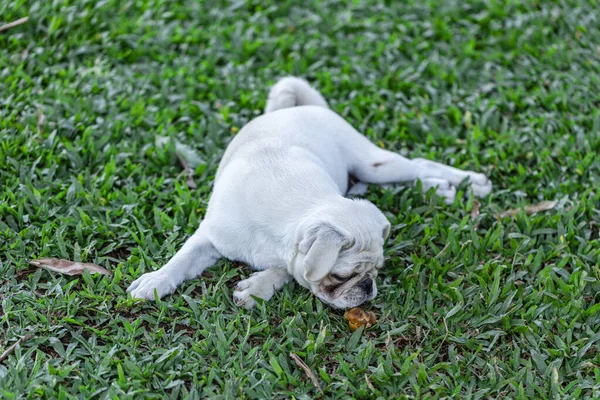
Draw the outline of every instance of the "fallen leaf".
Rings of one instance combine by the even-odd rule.
[[[525,213],[529,215],[535,213],[549,210],[554,208],[558,201],[543,201],[539,203],[534,205],[528,205],[524,207]],[[509,216],[513,216],[517,215],[522,210],[519,208],[515,209],[511,209],[496,215],[501,218]]]
[[[82,275],[85,270],[89,270],[90,274],[97,273],[105,275],[112,275],[109,271],[102,267],[91,263],[83,263],[53,258],[41,258],[34,260],[30,260],[29,264],[34,266],[63,274],[72,276],[75,275]]]
[[[473,220],[479,216],[480,210],[480,206],[481,206],[480,202],[476,199],[474,199],[474,200],[470,215],[471,216],[471,220]]]

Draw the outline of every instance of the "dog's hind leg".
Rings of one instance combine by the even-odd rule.
[[[424,190],[434,187],[439,195],[445,198],[447,203],[452,203],[456,193],[456,189],[462,181],[467,180],[475,195],[482,197],[490,193],[492,188],[490,180],[483,174],[470,171],[466,171],[422,158],[408,159],[396,153],[381,149],[373,144],[365,137],[357,133],[344,138],[344,148],[350,159],[349,167],[349,173],[357,178],[360,182],[380,184],[401,183],[414,183],[417,179],[422,181]]]
[[[233,294],[233,298],[236,305],[250,309],[256,305],[256,300],[251,296],[255,296],[268,301],[275,293],[283,287],[285,283],[291,280],[292,276],[287,272],[285,268],[270,268],[265,270],[254,273],[248,278],[239,282]]]
[[[197,231],[186,241],[181,249],[172,257],[170,261],[157,271],[146,273],[133,282],[127,290],[135,298],[154,299],[154,291],[156,290],[158,297],[161,298],[171,293],[183,282],[199,276],[207,268],[215,264],[222,256],[215,248],[207,236],[205,227],[201,224]]]

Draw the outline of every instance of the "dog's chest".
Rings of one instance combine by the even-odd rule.
[[[251,243],[246,251],[238,252],[237,257],[233,258],[243,262],[244,262],[251,266],[257,270],[262,270],[272,268],[285,268],[286,266],[284,262],[275,254],[275,249],[271,249],[269,245],[262,246],[256,243]],[[249,247],[251,246],[257,246],[255,247]]]
[[[214,229],[212,237],[213,244],[223,256],[229,259],[247,263],[255,269],[260,270],[276,267],[277,268],[286,268],[282,250],[285,246],[272,235],[248,225],[233,230],[230,224],[226,229]]]

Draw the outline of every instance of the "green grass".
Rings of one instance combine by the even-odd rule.
[[[600,398],[600,160],[600,36],[597,1],[304,1],[226,1],[0,0],[0,20],[7,22],[29,15],[29,22],[0,34],[0,353],[28,333],[34,336],[0,364],[0,398],[292,398],[322,396],[288,354],[295,352],[314,371],[326,398]],[[231,299],[233,285],[251,272],[248,268],[225,261],[158,303],[128,300],[124,290],[133,279],[166,263],[203,218],[219,158],[234,133],[263,109],[268,86],[286,73],[306,77],[325,94],[333,108],[376,142],[410,157],[421,156],[489,174],[495,185],[493,194],[482,201],[480,217],[470,222],[471,203],[458,200],[450,207],[432,193],[423,196],[419,190],[371,188],[367,197],[383,210],[393,224],[377,298],[368,307],[378,315],[377,326],[350,334],[341,312],[329,309],[297,285],[290,284],[271,301],[250,312],[236,308]],[[38,257],[55,257],[99,263],[115,275],[67,277],[29,267],[27,260]],[[205,162],[194,171],[198,189],[190,190],[173,150],[155,146],[155,134],[167,135],[194,146]],[[499,219],[495,213],[543,200],[558,200],[554,211]]]

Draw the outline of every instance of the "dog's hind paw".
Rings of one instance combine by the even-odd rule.
[[[473,180],[473,176],[470,177],[471,181],[471,185],[470,185],[472,189],[474,194],[478,197],[484,197],[491,193],[492,189],[492,182],[484,174],[478,174],[472,173],[478,178]]]
[[[456,194],[456,188],[452,185],[448,181],[444,179],[434,178],[425,178],[421,181],[422,183],[423,191],[426,191],[434,187],[438,196],[442,197],[447,204],[451,204],[454,202]]]

